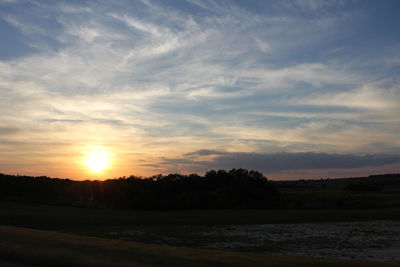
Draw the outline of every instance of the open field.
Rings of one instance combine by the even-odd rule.
[[[46,230],[71,231],[96,227],[122,227],[136,225],[215,225],[238,224],[256,224],[291,223],[334,222],[380,220],[400,220],[400,208],[382,209],[356,209],[358,210],[335,209],[325,210],[313,209],[301,210],[303,209],[283,210],[278,209],[256,210],[203,210],[181,211],[134,211],[107,209],[82,208],[34,204],[29,203],[5,202],[0,202],[0,224],[42,229]]]
[[[400,209],[318,210],[314,209],[300,210],[210,210],[188,211],[135,211],[68,207],[8,202],[0,202],[0,223],[3,229],[0,236],[4,247],[3,256],[13,259],[23,257],[37,259],[31,255],[37,255],[39,261],[55,262],[57,258],[48,257],[43,251],[54,250],[51,254],[69,258],[82,258],[83,266],[100,266],[118,255],[123,255],[120,262],[121,266],[133,261],[137,264],[152,265],[163,261],[180,263],[184,266],[188,264],[186,256],[174,258],[178,255],[189,255],[189,261],[193,256],[200,266],[212,265],[221,260],[227,265],[238,264],[258,265],[265,261],[274,262],[275,266],[304,266],[318,266],[329,262],[335,266],[346,266],[347,261],[312,260],[305,257],[293,257],[293,255],[370,260],[375,260],[373,265],[364,264],[359,266],[379,266],[377,261],[390,261],[399,262],[395,255],[399,249]],[[153,255],[154,251],[174,251],[166,254]],[[34,252],[22,249],[23,246],[36,248]],[[77,240],[86,240],[83,249],[78,249],[81,244]],[[171,258],[161,259],[169,253],[177,254]],[[158,257],[159,262],[147,261],[147,257],[154,259]],[[103,256],[97,259],[89,253]],[[128,253],[133,248],[138,254]],[[36,231],[31,228],[41,229],[46,232]],[[42,252],[35,251],[43,245]],[[216,257],[215,261],[204,261]],[[143,250],[135,250],[139,246]],[[34,244],[38,241],[41,245]]]
[[[60,233],[7,226],[0,226],[0,255],[4,258],[41,266],[150,266],[282,266],[361,266],[398,266],[400,264],[355,261],[347,260],[281,256],[256,253],[249,253],[202,249],[187,248],[125,241]]]
[[[245,225],[217,225],[213,226],[197,225],[142,226],[130,227],[126,229],[103,232],[101,236],[115,239],[150,243],[165,244],[177,246],[247,252],[268,253],[276,255],[294,255],[312,257],[336,258],[390,262],[400,262],[400,221],[359,221],[361,222],[321,223],[271,224]],[[82,235],[98,235],[98,233],[88,230]]]
[[[313,180],[279,181],[274,182],[278,187],[281,197],[281,206],[286,208],[315,209],[372,209],[395,208],[400,208],[400,175],[396,174],[390,175],[380,175],[356,178],[327,179]]]

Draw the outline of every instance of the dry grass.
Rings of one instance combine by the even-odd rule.
[[[306,266],[310,267],[317,266],[353,266],[357,267],[366,266],[400,266],[399,264],[371,262],[360,262],[348,260],[296,257],[278,256],[254,253],[242,253],[212,250],[187,248],[122,241],[103,238],[84,236],[9,226],[0,226],[0,257],[43,266],[151,266],[277,266]]]

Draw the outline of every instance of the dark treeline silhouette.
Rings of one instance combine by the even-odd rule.
[[[207,172],[203,177],[196,174],[184,175],[179,174],[159,175],[147,178],[142,178],[133,176],[101,181],[76,181],[65,179],[0,174],[0,200],[22,201],[39,203],[88,207],[103,207],[146,210],[191,209],[218,209],[241,208],[272,208],[277,206],[279,202],[279,194],[274,184],[269,181],[259,172],[242,169],[233,169],[229,171],[221,170]]]
[[[51,178],[42,176],[38,177],[0,174],[0,200],[84,207],[113,208],[139,210],[213,209],[259,209],[272,208],[295,209],[392,208],[400,207],[400,174],[373,175],[366,177],[358,177],[333,179],[278,181],[269,181],[259,172],[242,169],[233,169],[229,171],[221,170],[207,172],[203,177],[196,174],[184,175],[178,174],[160,175],[144,178],[134,176],[98,181],[89,180],[77,181],[66,179]]]

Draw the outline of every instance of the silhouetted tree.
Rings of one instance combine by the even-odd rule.
[[[55,204],[91,207],[112,207],[132,209],[205,209],[234,208],[269,208],[277,205],[279,196],[278,192],[274,185],[270,182],[259,172],[242,169],[233,169],[228,172],[224,170],[212,171],[207,172],[203,177],[196,174],[184,175],[179,174],[159,175],[146,178],[141,178],[133,176],[101,181],[74,181],[67,179],[59,179],[55,178],[19,176],[0,174],[0,199]]]

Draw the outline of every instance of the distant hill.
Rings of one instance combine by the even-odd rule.
[[[372,175],[365,177],[338,178],[334,179],[329,178],[316,180],[304,180],[304,179],[289,181],[275,181],[273,182],[281,194],[281,206],[287,208],[346,208],[387,208],[400,207],[400,174],[383,174],[381,175]]]
[[[364,177],[335,178],[308,179],[291,180],[283,181],[274,181],[272,182],[281,188],[296,187],[303,188],[322,187],[339,188],[343,188],[353,183],[365,183],[374,184],[382,186],[395,185],[400,185],[400,174],[383,174],[379,175],[372,175]]]

